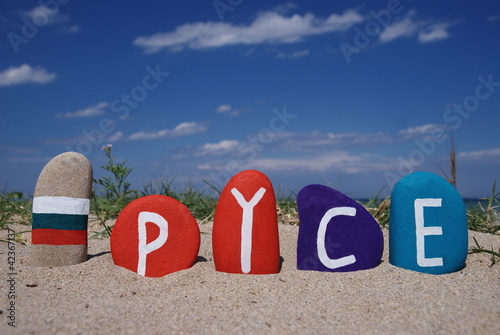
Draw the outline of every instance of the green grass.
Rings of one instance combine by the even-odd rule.
[[[500,249],[499,247],[498,252],[494,250],[492,246],[491,249],[487,249],[481,246],[480,246],[475,237],[473,237],[474,241],[475,241],[476,247],[471,248],[469,252],[469,254],[480,253],[486,253],[491,255],[491,259],[490,257],[491,262],[490,267],[491,267],[497,263],[497,258],[500,259]]]
[[[278,222],[284,224],[288,224],[298,226],[299,224],[298,211],[296,201],[297,194],[289,190],[285,191],[280,185],[276,194],[276,202]]]
[[[96,216],[98,221],[102,227],[102,230],[94,233],[91,237],[109,237],[111,233],[112,227],[108,226],[108,221],[117,217],[127,204],[138,197],[138,192],[130,188],[131,184],[126,180],[132,171],[132,168],[126,166],[126,161],[122,162],[115,162],[115,156],[111,155],[111,145],[104,145],[103,149],[108,160],[101,168],[110,173],[98,179],[94,179],[94,184],[100,187],[99,195],[95,188],[92,190],[91,201],[91,212]]]
[[[141,192],[141,196],[145,196],[155,194],[163,195],[171,197],[183,203],[191,212],[196,219],[202,224],[212,220],[214,214],[217,201],[216,197],[210,195],[210,189],[215,188],[205,181],[206,187],[202,189],[197,189],[190,181],[186,184],[183,191],[178,192],[172,187],[174,180],[167,177],[164,177],[159,179],[154,179],[152,183],[146,184]]]
[[[497,198],[500,196],[500,192],[496,192],[496,180],[493,185],[492,192],[489,198],[481,199],[487,202],[487,206],[483,206],[480,202],[476,206],[472,208],[467,211],[467,217],[469,229],[485,233],[497,234],[500,230],[500,202]]]
[[[362,204],[369,212],[375,219],[379,224],[382,228],[387,228],[389,224],[390,212],[390,196],[383,199],[379,198],[380,195],[385,188],[385,185],[375,197],[371,198],[368,202]]]
[[[9,228],[9,225],[16,224],[25,225],[27,230],[17,231],[14,233],[16,237],[15,241],[22,244],[27,244],[27,241],[22,237],[22,233],[30,231],[31,225],[32,200],[26,197],[20,192],[10,192],[8,193],[4,191],[0,193],[0,229],[4,230]]]

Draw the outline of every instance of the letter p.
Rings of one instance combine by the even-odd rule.
[[[142,276],[145,276],[146,268],[146,255],[158,249],[163,246],[166,242],[168,237],[168,222],[160,215],[156,213],[143,211],[139,213],[138,220],[138,232],[139,236],[138,251],[138,262],[137,273]],[[147,238],[146,223],[151,222],[158,226],[160,230],[160,235],[153,241],[147,244]]]

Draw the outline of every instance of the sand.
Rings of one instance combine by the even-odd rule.
[[[211,234],[212,224],[201,224],[202,242],[197,263],[191,268],[159,278],[145,278],[113,264],[108,239],[89,241],[90,260],[77,265],[50,268],[29,266],[29,246],[16,245],[15,299],[8,299],[8,285],[7,243],[0,244],[2,274],[0,307],[1,313],[0,334],[101,334],[220,333],[245,334],[266,333],[277,334],[300,333],[323,334],[500,334],[500,263],[491,267],[490,255],[484,254],[472,254],[468,256],[466,268],[459,272],[438,276],[419,273],[395,267],[388,262],[387,231],[384,231],[385,249],[382,263],[374,269],[344,273],[328,273],[296,270],[296,245],[298,226],[280,225],[280,240],[283,265],[280,273],[272,275],[240,275],[215,272],[211,250]],[[500,235],[483,234],[470,231],[470,246],[474,245],[473,236],[482,246],[500,248]],[[15,329],[9,326],[7,307],[11,300],[15,301]],[[12,226],[16,230],[26,230],[26,226]],[[0,235],[5,238],[6,230]]]

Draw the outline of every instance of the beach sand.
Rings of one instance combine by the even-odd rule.
[[[15,299],[8,299],[8,285],[7,243],[0,243],[2,277],[1,285],[1,334],[98,334],[223,333],[248,334],[262,333],[285,334],[291,333],[338,334],[500,334],[500,264],[490,267],[490,256],[484,253],[468,255],[466,268],[456,273],[441,275],[428,275],[398,268],[388,263],[387,233],[384,229],[385,247],[382,263],[374,269],[343,273],[300,271],[296,269],[296,246],[298,227],[280,224],[280,244],[283,263],[281,273],[271,275],[242,275],[216,272],[212,258],[211,241],[212,224],[200,224],[202,242],[197,263],[191,268],[159,278],[145,278],[113,264],[108,240],[89,239],[89,260],[78,265],[50,268],[29,266],[29,246],[16,244],[15,283]],[[469,231],[469,245],[474,246],[474,236],[482,247],[499,249],[500,236]],[[9,327],[7,306],[13,300],[15,304],[16,329]],[[11,226],[17,231],[26,230],[27,226]],[[6,231],[1,231],[2,240],[6,238]]]

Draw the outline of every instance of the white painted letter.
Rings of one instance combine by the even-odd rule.
[[[321,221],[318,229],[317,240],[317,244],[318,254],[319,258],[323,265],[331,269],[339,268],[345,266],[355,263],[356,259],[354,255],[345,256],[338,259],[333,259],[328,257],[326,250],[325,243],[325,239],[326,231],[328,224],[332,218],[339,215],[354,216],[356,215],[356,208],[352,207],[335,207],[337,208],[332,208],[325,213]]]
[[[432,235],[442,235],[442,227],[434,226],[428,227],[424,227],[424,207],[442,207],[442,199],[440,198],[435,199],[431,198],[426,198],[422,199],[415,199],[414,206],[415,211],[416,233],[417,262],[419,266],[424,267],[439,266],[443,266],[443,258],[425,258],[425,236]]]
[[[243,210],[241,232],[241,260],[242,272],[246,274],[250,272],[251,264],[252,231],[253,219],[253,209],[258,203],[262,198],[267,189],[261,187],[255,194],[249,202],[246,201],[241,193],[235,188],[231,189],[231,192]]]
[[[138,218],[138,232],[139,236],[138,253],[138,264],[137,273],[140,275],[145,276],[146,268],[146,255],[158,249],[164,245],[167,240],[168,236],[168,222],[160,215],[156,213],[152,212],[140,212]],[[160,233],[158,237],[153,241],[146,245],[147,240],[146,225],[147,221],[155,224],[160,228]]]

